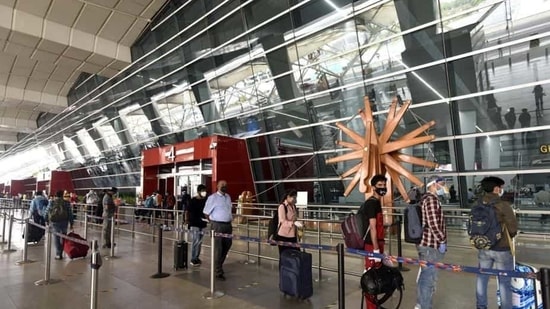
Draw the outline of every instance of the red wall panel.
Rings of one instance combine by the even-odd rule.
[[[70,192],[74,192],[74,188],[71,175],[70,172],[64,171],[52,171],[51,174],[49,193],[51,195],[55,195],[57,191],[61,190],[62,191],[66,190]]]

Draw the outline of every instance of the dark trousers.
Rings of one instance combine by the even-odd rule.
[[[297,243],[297,237],[285,237],[277,235],[277,241],[279,241]],[[280,257],[282,252],[286,250],[299,250],[299,248],[286,246],[279,245],[278,247],[279,253],[279,257]]]
[[[215,275],[224,275],[223,264],[230,249],[232,245],[232,238],[218,237],[217,236],[214,238],[214,242],[215,250],[214,248],[215,264]],[[212,222],[212,230],[217,233],[232,234],[232,226],[230,222],[226,223],[222,222]]]

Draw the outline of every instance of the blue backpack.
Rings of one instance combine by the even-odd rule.
[[[481,198],[480,198],[475,206],[471,210],[468,229],[468,233],[470,237],[470,241],[473,246],[478,249],[488,250],[493,249],[503,236],[502,231],[502,227],[498,219],[494,205],[496,201],[492,201],[487,204],[484,204]]]
[[[155,207],[154,202],[154,197],[150,196],[145,200],[145,207],[148,208],[153,208]]]

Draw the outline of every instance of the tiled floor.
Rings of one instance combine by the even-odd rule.
[[[323,271],[321,281],[314,283],[314,295],[307,303],[285,298],[279,293],[277,263],[262,259],[261,263],[245,264],[245,256],[235,253],[230,254],[225,266],[227,282],[216,282],[216,289],[225,292],[225,296],[214,300],[208,300],[202,297],[209,289],[209,248],[203,248],[203,266],[175,272],[171,270],[172,252],[171,241],[164,241],[164,270],[172,275],[163,279],[150,278],[157,270],[157,252],[158,242],[152,243],[151,237],[138,235],[133,239],[128,232],[119,232],[116,241],[115,259],[104,258],[99,277],[99,308],[232,308],[312,308],[337,308],[337,278],[334,272]],[[90,272],[89,259],[56,261],[52,259],[51,278],[60,279],[59,283],[43,286],[35,286],[34,282],[44,277],[44,243],[29,248],[29,256],[35,263],[17,266],[15,262],[22,259],[20,225],[14,225],[13,247],[18,251],[0,254],[0,309],[21,308],[90,308]],[[474,286],[475,275],[441,271],[433,308],[473,308],[475,304]],[[547,241],[519,238],[518,259],[540,267],[542,263],[546,263]],[[476,253],[466,245],[467,238],[460,232],[452,232],[451,244],[463,246],[450,248],[445,261],[450,263],[470,265],[476,265]],[[407,266],[411,271],[404,272],[405,286],[402,308],[413,308],[415,301],[415,280],[418,268],[414,266]],[[347,308],[358,308],[360,300],[359,277],[348,275],[346,279],[345,299]],[[359,273],[362,269],[360,257],[347,256],[345,263],[346,271]],[[336,255],[330,251],[322,254],[322,266],[336,269]],[[276,247],[261,245],[261,254],[274,257],[278,254]],[[403,256],[416,257],[414,248],[406,243],[403,250]],[[246,251],[246,243],[234,241],[234,249]],[[89,231],[89,239],[99,238],[98,229]],[[250,253],[257,253],[257,244],[250,244]],[[146,224],[137,224],[136,230],[148,229]],[[396,254],[396,247],[393,241],[391,253]],[[494,292],[495,282],[491,279],[490,287]],[[246,234],[244,230],[237,230],[237,234]],[[314,278],[318,278],[318,272],[313,270]],[[314,264],[319,260],[315,251]],[[83,233],[80,225],[76,231]],[[173,232],[168,232],[167,237],[173,236]],[[107,256],[108,249],[101,252]],[[495,297],[490,300],[495,304]],[[332,242],[326,238],[325,243]]]

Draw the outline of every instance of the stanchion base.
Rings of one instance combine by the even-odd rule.
[[[39,286],[46,285],[54,284],[62,281],[59,279],[54,279],[46,280],[42,279],[37,281],[36,280],[35,285]]]
[[[203,293],[203,298],[208,299],[216,299],[221,297],[225,295],[225,293],[221,291],[215,291],[212,293],[209,291],[204,294]]]
[[[6,249],[2,250],[2,253],[9,253],[17,251],[16,249]]]
[[[37,261],[29,260],[20,260],[22,261],[18,261],[14,264],[19,265],[21,265],[28,264],[36,262]]]
[[[410,268],[408,268],[404,266],[400,266],[397,268],[401,271],[406,271],[404,272],[409,271],[410,271]]]
[[[165,278],[171,275],[167,273],[164,273],[160,272],[162,273],[157,273],[149,277],[155,279]]]
[[[245,261],[241,261],[241,263],[246,265],[251,264],[256,264],[256,261],[254,260],[243,260]]]
[[[329,277],[326,278],[318,279],[313,280],[315,281],[313,282],[327,282],[333,280]]]

